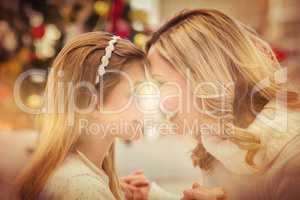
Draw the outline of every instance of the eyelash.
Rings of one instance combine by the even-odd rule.
[[[155,82],[158,86],[160,89],[166,82],[167,81],[160,80],[158,80],[162,77],[159,75],[153,75],[152,78],[153,82],[154,80]],[[134,95],[135,97],[136,91],[136,90],[140,84],[141,84],[145,81],[140,81],[136,83],[134,87],[130,92],[128,95],[128,97],[130,97]]]
[[[153,80],[158,83],[159,88],[160,87],[166,83],[167,82],[160,79],[163,78],[159,75],[153,75]]]

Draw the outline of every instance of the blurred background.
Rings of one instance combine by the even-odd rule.
[[[212,8],[220,10],[234,17],[255,29],[272,47],[282,65],[289,69],[289,84],[297,89],[300,75],[300,0],[185,0],[87,0],[83,1],[77,0],[0,0],[0,158],[0,200],[5,190],[9,190],[9,185],[15,174],[23,165],[28,157],[34,150],[34,142],[37,134],[34,127],[35,116],[24,113],[16,106],[13,96],[14,81],[23,72],[30,69],[41,69],[46,70],[50,67],[54,57],[69,39],[81,33],[97,30],[105,30],[129,39],[135,44],[142,48],[150,35],[167,19],[179,11],[186,8]],[[143,169],[151,179],[158,182],[170,190],[177,192],[194,180],[200,178],[200,171],[193,168],[188,156],[195,143],[188,138],[178,138],[178,136],[169,137],[152,140],[146,139],[129,144],[120,142],[118,150],[119,168],[120,173],[124,175],[135,169]],[[30,108],[39,108],[42,104],[42,99],[46,76],[33,75],[24,80],[20,94],[23,101]]]

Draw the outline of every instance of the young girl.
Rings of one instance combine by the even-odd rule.
[[[69,200],[76,199],[123,200],[120,190],[119,181],[115,168],[114,153],[114,142],[116,138],[131,140],[140,135],[140,130],[138,121],[141,117],[132,100],[132,86],[144,79],[144,68],[146,61],[144,53],[128,41],[107,33],[97,32],[91,32],[75,38],[64,47],[56,58],[48,78],[46,94],[47,99],[41,132],[35,152],[31,161],[18,179],[18,193],[22,199],[30,200],[37,199],[64,199]]]

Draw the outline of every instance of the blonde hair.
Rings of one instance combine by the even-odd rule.
[[[83,114],[75,113],[74,125],[70,126],[69,124],[70,115],[74,114],[70,104],[74,98],[68,91],[68,87],[69,83],[76,85],[82,82],[95,83],[97,71],[106,47],[111,39],[112,35],[104,32],[91,32],[75,37],[72,41],[68,42],[55,59],[50,73],[48,79],[46,92],[47,96],[47,112],[43,117],[43,121],[37,147],[31,161],[20,176],[17,182],[18,191],[21,198],[30,200],[37,199],[44,186],[49,177],[53,172],[64,160],[69,153],[74,151],[74,147],[78,144],[80,137],[78,119]],[[127,40],[119,39],[116,44],[109,63],[106,68],[112,70],[121,70],[129,62],[145,62],[146,58],[144,53]],[[105,159],[102,167],[110,179],[109,186],[113,194],[117,200],[121,199],[119,180],[115,169],[114,144],[110,148],[109,153]],[[96,86],[97,92],[101,88],[104,88],[103,94],[104,98],[113,86],[117,85],[120,78],[118,73],[107,73],[102,77],[103,81],[103,87],[98,84]],[[86,91],[78,90],[79,92],[75,101],[76,105],[85,108],[89,105],[92,100],[92,95],[88,96]],[[63,88],[58,89],[63,84]]]
[[[250,109],[250,104],[253,103],[256,112],[261,111],[263,107],[270,99],[275,98],[276,93],[280,90],[281,86],[275,83],[274,76],[275,71],[281,68],[275,56],[267,43],[260,39],[253,30],[217,10],[197,9],[198,10],[182,11],[168,21],[157,31],[153,35],[146,45],[147,50],[154,45],[157,52],[194,85],[203,82],[212,82],[218,84],[234,83],[233,87],[226,87],[226,103],[225,108],[227,112],[218,114],[224,116],[231,113],[231,118],[224,124],[233,126],[234,134],[229,134],[224,131],[221,135],[225,139],[232,141],[240,147],[248,152],[245,160],[251,167],[256,167],[253,160],[256,153],[261,147],[260,138],[254,134],[249,132],[245,129],[253,120],[256,117]],[[211,169],[214,157],[206,151],[200,141],[194,150],[192,156],[194,164],[205,170]],[[271,84],[254,95],[253,102],[251,102],[251,92],[254,86],[262,80],[268,78]],[[206,99],[205,106],[212,109],[221,108],[223,102],[218,99]],[[201,88],[203,93],[207,94],[212,93],[208,90]],[[188,69],[192,73],[190,78],[187,73]]]

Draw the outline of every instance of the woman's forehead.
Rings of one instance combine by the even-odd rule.
[[[143,62],[131,62],[133,63],[128,63],[123,69],[124,76],[122,76],[122,79],[124,79],[127,81],[131,81],[134,85],[137,81],[138,82],[145,80],[145,67]],[[126,80],[128,79],[130,79],[130,80]]]
[[[156,52],[156,49],[154,45],[152,46],[151,46],[147,53],[147,55],[148,59],[153,56],[153,54],[157,53]]]
[[[177,72],[175,68],[164,58],[161,56],[157,48],[153,46],[153,47],[150,48],[149,52],[147,57],[150,63],[151,71],[151,72],[156,73],[163,73],[160,75],[176,73]]]

